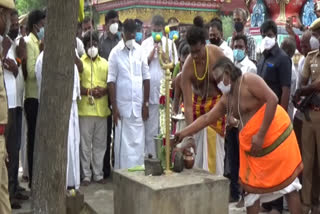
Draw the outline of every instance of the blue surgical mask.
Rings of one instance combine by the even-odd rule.
[[[172,30],[174,31],[170,31],[169,35],[169,39],[173,40],[174,35],[177,35],[177,38],[179,38],[179,31]]]
[[[136,32],[136,34],[135,41],[138,42],[142,41],[143,36],[142,32]]]
[[[163,34],[162,32],[152,32],[152,36],[155,42],[160,42],[162,38]]]
[[[39,32],[37,32],[38,39],[41,40],[44,38],[44,32],[45,34],[44,27],[41,27],[39,30]]]
[[[122,37],[121,35],[121,31],[120,33],[118,30],[117,35],[119,39],[120,41]]]
[[[246,55],[244,50],[240,49],[235,49],[233,50],[233,54],[235,61],[241,62],[239,61],[242,61],[245,57]]]

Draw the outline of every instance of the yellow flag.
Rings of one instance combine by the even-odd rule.
[[[85,16],[84,11],[84,0],[79,0],[80,2],[79,7],[79,11],[78,22],[82,22]]]

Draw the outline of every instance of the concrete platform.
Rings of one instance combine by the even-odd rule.
[[[113,177],[114,187],[114,214],[139,214],[144,213],[161,214],[166,213],[179,214],[212,213],[223,214],[228,213],[229,205],[229,181],[225,178],[221,176],[215,176],[203,170],[196,169],[185,170],[181,173],[174,173],[164,176],[145,176],[143,172],[129,172],[125,170],[114,171]]]

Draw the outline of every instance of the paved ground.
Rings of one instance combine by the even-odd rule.
[[[80,192],[84,193],[85,199],[86,202],[99,214],[112,214],[114,213],[113,206],[113,190],[112,181],[109,181],[108,183],[104,185],[95,183],[93,183],[87,187],[81,187]],[[235,207],[235,203],[231,203],[229,207],[229,214],[245,214],[245,209],[239,209]],[[23,214],[27,212],[30,212],[30,201],[29,201],[22,203],[23,209],[17,211],[13,211],[13,214]],[[21,185],[25,187],[26,183],[21,182]],[[31,192],[27,192],[28,195]],[[282,214],[286,214],[288,212],[286,212]]]

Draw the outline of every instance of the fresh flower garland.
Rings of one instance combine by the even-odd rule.
[[[160,98],[159,102],[160,104],[159,108],[159,112],[160,130],[159,137],[165,137],[166,131],[166,95],[165,80],[165,76],[160,82]],[[170,120],[169,125],[170,125],[169,129],[171,130],[171,108],[172,110],[171,104],[171,100],[169,110],[170,114],[169,116]],[[169,83],[170,91],[170,101],[172,97],[171,82],[171,80]]]

